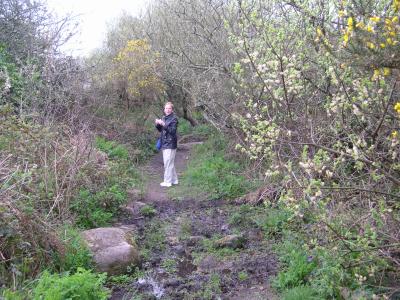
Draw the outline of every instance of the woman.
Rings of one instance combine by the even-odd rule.
[[[166,102],[164,109],[164,117],[161,119],[156,119],[155,122],[157,130],[161,133],[161,149],[163,154],[164,170],[164,181],[160,185],[164,187],[171,187],[172,184],[178,184],[178,179],[174,164],[177,146],[177,132],[178,120],[173,111],[173,104],[170,102]]]

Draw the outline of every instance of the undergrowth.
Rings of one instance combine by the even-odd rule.
[[[383,299],[379,294],[388,292],[384,289],[377,289],[372,283],[378,271],[380,262],[384,268],[386,265],[384,261],[375,260],[374,266],[358,263],[370,254],[359,251],[352,251],[352,246],[335,241],[326,241],[322,235],[318,244],[311,236],[315,234],[315,229],[321,226],[317,219],[307,218],[300,218],[291,212],[281,203],[276,206],[269,207],[264,218],[256,220],[258,226],[264,231],[266,239],[275,241],[274,249],[278,255],[280,263],[280,270],[272,282],[272,286],[280,292],[283,299],[293,300],[310,299]],[[380,277],[384,282],[384,277]]]
[[[241,174],[242,167],[240,163],[229,160],[225,157],[227,149],[227,140],[221,135],[217,134],[213,134],[201,145],[197,145],[194,149],[187,167],[182,179],[183,185],[190,188],[207,194],[209,199],[233,199],[242,195],[251,189],[254,185]]]
[[[67,127],[61,124],[57,126],[46,126],[15,116],[10,106],[2,106],[0,110],[0,167],[2,171],[0,183],[0,253],[5,262],[0,265],[0,294],[7,299],[25,299],[36,285],[36,279],[41,277],[45,269],[52,273],[63,272],[75,273],[79,268],[92,269],[92,258],[80,236],[78,228],[92,228],[109,224],[118,212],[121,205],[126,202],[128,189],[140,187],[141,177],[136,167],[132,162],[134,150],[129,146],[102,138],[93,139],[91,132],[81,132],[72,135]],[[88,273],[81,272],[77,277],[88,276]]]

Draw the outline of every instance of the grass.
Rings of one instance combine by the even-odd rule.
[[[309,300],[313,300],[322,299],[317,296],[317,295],[315,291],[310,287],[309,286],[301,285],[302,286],[297,286],[293,288],[286,290],[282,295],[282,299],[285,300],[305,300],[305,299]]]
[[[177,263],[174,259],[168,258],[167,258],[163,260],[161,264],[161,267],[166,270],[170,274],[178,272],[177,271]]]
[[[152,222],[144,229],[143,236],[138,244],[142,244],[141,255],[144,260],[149,260],[151,253],[164,251],[166,247],[165,238],[165,227],[162,222],[157,220],[157,221]]]
[[[212,135],[203,145],[198,145],[194,148],[194,152],[181,181],[185,187],[207,194],[209,199],[233,199],[238,197],[249,191],[252,185],[244,176],[240,174],[241,168],[239,163],[226,159],[225,155],[226,149],[226,141],[221,135]]]
[[[216,133],[216,129],[211,126],[207,124],[200,124],[193,127],[187,119],[180,118],[179,120],[178,131],[178,135],[180,136],[189,135],[193,135],[198,137],[203,138],[210,136]]]
[[[140,208],[140,213],[144,216],[148,217],[152,217],[152,216],[156,215],[157,211],[153,206],[149,205],[146,205]]]
[[[90,251],[84,242],[78,230],[70,226],[66,226],[62,231],[61,238],[65,245],[65,253],[64,258],[57,263],[60,265],[62,270],[75,272],[78,268],[91,269],[93,266],[92,255]]]
[[[248,279],[249,277],[248,273],[244,271],[240,271],[238,274],[238,280],[240,281],[244,281]]]
[[[185,240],[186,239],[192,235],[192,223],[190,217],[185,217],[180,224],[180,230],[179,237],[181,240]]]
[[[128,274],[112,275],[108,276],[107,279],[107,283],[115,285],[125,286],[140,278],[144,276],[144,271],[139,269],[137,266],[131,267],[133,268],[128,267]]]
[[[224,260],[225,258],[234,256],[239,254],[240,250],[227,247],[216,247],[215,245],[215,241],[219,240],[222,236],[218,235],[214,235],[213,237],[209,238],[205,238],[201,240],[201,244],[198,250],[193,252],[192,255],[194,259],[194,264],[198,265],[204,257],[209,256],[213,256],[219,260]]]
[[[210,275],[208,282],[202,287],[202,289],[194,294],[194,299],[201,299],[208,300],[215,299],[216,296],[222,292],[221,289],[221,279],[219,275],[215,273]]]

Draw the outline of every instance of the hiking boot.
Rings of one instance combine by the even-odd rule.
[[[171,187],[172,184],[171,183],[163,182],[159,184],[161,185],[159,186],[166,187]]]

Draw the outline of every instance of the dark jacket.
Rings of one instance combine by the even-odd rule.
[[[156,127],[159,132],[161,132],[161,148],[162,150],[167,149],[177,149],[177,132],[178,120],[174,113],[169,114],[171,115],[165,116],[161,119],[165,122],[165,126],[162,126],[158,124],[157,123]]]

